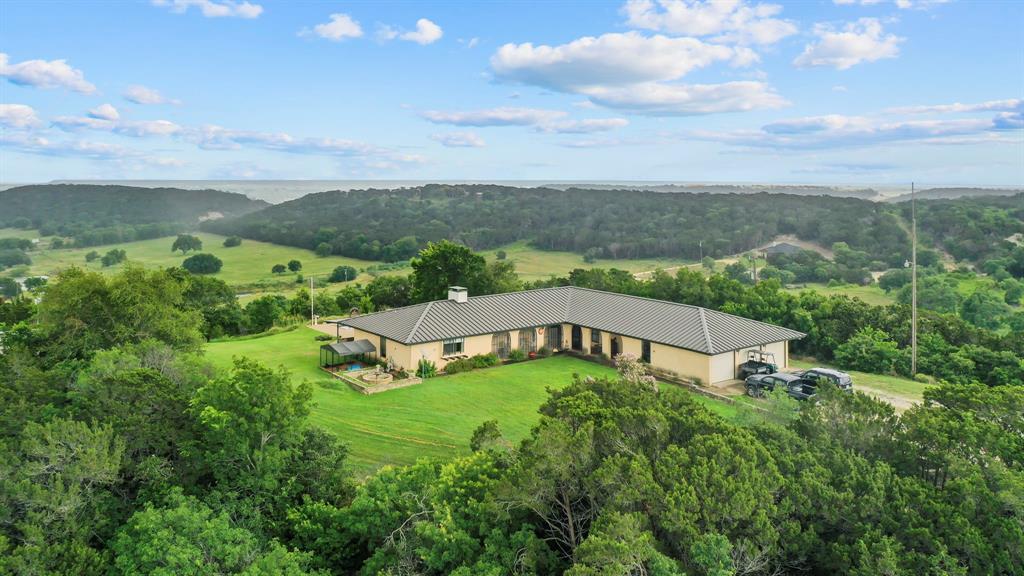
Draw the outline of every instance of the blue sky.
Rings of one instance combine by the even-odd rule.
[[[6,2],[0,4],[0,181],[17,182],[59,179],[553,179],[827,183],[1024,185],[1024,3],[854,0],[785,3],[631,0],[619,2],[296,2],[205,0],[159,0],[152,2]]]

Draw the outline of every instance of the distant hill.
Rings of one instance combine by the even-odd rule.
[[[1024,191],[1022,188],[1012,189],[976,188],[962,187],[955,187],[951,188],[934,188],[921,190],[915,193],[918,200],[943,200],[963,198],[970,198],[992,196],[1012,196],[1020,194]],[[907,193],[894,197],[886,198],[886,202],[901,202],[911,200],[911,194]]]
[[[671,193],[714,194],[783,194],[805,196],[826,196],[858,198],[872,200],[880,198],[880,193],[872,188],[858,188],[834,186],[770,184],[765,185],[754,184],[625,184],[611,184],[563,185],[555,184],[548,187],[565,190],[570,188],[600,190],[626,190]]]
[[[174,223],[193,225],[205,219],[240,216],[270,205],[264,201],[251,199],[241,194],[210,190],[186,190],[170,188],[147,188],[113,185],[67,184],[41,184],[20,186],[0,191],[0,226],[12,226],[20,219],[27,218],[36,227],[56,228],[76,224],[89,228],[160,223]]]
[[[240,217],[204,223],[204,230],[311,249],[325,243],[332,253],[361,259],[395,261],[411,257],[428,242],[449,238],[481,251],[524,240],[539,249],[569,251],[591,258],[626,259],[667,257],[698,259],[702,256],[722,257],[752,249],[785,233],[826,247],[841,241],[895,266],[909,256],[909,242],[893,206],[856,198],[763,193],[679,193],[632,190],[526,188],[491,185],[430,185],[404,189],[336,191],[312,194]]]

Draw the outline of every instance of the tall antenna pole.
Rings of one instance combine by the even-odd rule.
[[[911,338],[912,353],[911,358],[911,376],[916,375],[917,355],[917,254],[916,198],[914,183],[912,182],[911,200],[912,212],[912,315]]]

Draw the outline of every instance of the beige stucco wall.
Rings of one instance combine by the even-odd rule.
[[[715,383],[735,379],[736,371],[735,354],[731,351],[724,353],[715,355],[709,357],[709,374],[708,383]]]
[[[691,351],[655,343],[651,343],[651,365],[656,368],[671,371],[682,377],[698,378],[705,383],[710,382],[709,356]]]

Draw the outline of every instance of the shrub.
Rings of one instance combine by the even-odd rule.
[[[492,353],[485,354],[481,354],[473,356],[469,359],[475,368],[485,368],[494,366],[500,364],[501,362],[500,358],[496,355]]]
[[[505,260],[507,257],[507,253],[503,250],[498,250],[496,253],[496,259],[499,260]]]
[[[101,258],[101,263],[103,267],[110,267],[125,261],[127,257],[124,249],[112,249]]]
[[[299,260],[293,259],[288,262],[287,266],[289,270],[293,272],[297,272],[302,269],[302,264]]]
[[[320,257],[324,257],[328,256],[332,253],[332,249],[331,245],[325,242],[322,242],[316,246],[315,251],[316,255]]]
[[[328,278],[328,281],[334,283],[355,280],[359,272],[352,266],[343,265],[337,267],[333,270]]]
[[[97,251],[93,250],[86,254],[85,257],[86,262],[90,262],[90,263],[100,258],[100,254]]]
[[[318,334],[313,338],[317,341],[329,341],[334,339],[335,337],[328,334]]]
[[[543,358],[548,357],[552,355],[552,351],[546,347],[541,347],[541,348],[537,350],[537,356]]]
[[[460,359],[449,362],[445,367],[445,374],[454,374],[473,370],[475,367],[470,359]]]
[[[286,266],[282,264],[277,264],[273,265],[272,270],[271,270],[273,274],[281,274],[285,272],[286,270]]]
[[[514,349],[509,352],[508,357],[508,362],[519,362],[523,361],[527,359],[527,353],[520,349]]]
[[[242,243],[242,239],[238,236],[229,236],[224,240],[223,245],[225,247],[237,247]]]
[[[400,369],[395,373],[395,377],[400,380],[403,379],[407,379],[411,376],[410,375],[406,370],[402,369]]]
[[[437,369],[435,363],[424,358],[419,361],[416,374],[423,378],[429,378],[437,375]]]
[[[471,450],[476,452],[501,445],[502,439],[502,434],[497,420],[489,420],[482,423],[473,433],[471,437],[470,444]]]
[[[193,274],[213,274],[220,271],[223,263],[219,258],[209,253],[200,253],[185,259],[181,266]]]

